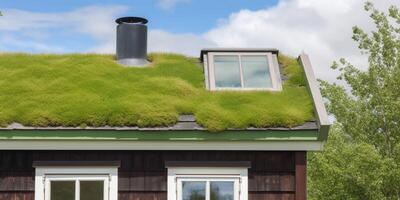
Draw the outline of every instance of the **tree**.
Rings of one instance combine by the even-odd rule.
[[[365,7],[376,27],[371,33],[367,33],[358,27],[353,27],[353,37],[362,53],[368,57],[368,69],[364,71],[359,69],[343,58],[333,64],[332,68],[340,72],[338,79],[343,81],[348,85],[348,89],[338,84],[321,81],[321,87],[322,95],[328,100],[327,105],[328,111],[335,116],[336,120],[334,127],[328,139],[324,153],[309,153],[309,194],[311,199],[400,199],[400,10],[392,5],[387,13],[377,10],[372,3],[366,2]]]
[[[355,199],[364,200],[369,200],[384,199],[383,183],[385,176],[385,165],[391,161],[383,159],[374,146],[366,143],[355,143],[348,138],[343,132],[342,127],[336,123],[333,127],[330,133],[329,138],[323,153],[310,153],[308,160],[308,178],[309,198],[317,200],[321,199],[330,200],[344,199],[349,200]]]
[[[345,132],[356,140],[370,143],[380,150],[383,155],[391,157],[394,152],[395,146],[400,142],[400,119],[399,115],[400,111],[400,10],[392,5],[389,9],[389,15],[374,8],[372,3],[365,3],[365,10],[371,12],[371,17],[376,26],[376,31],[372,31],[371,36],[358,27],[353,27],[353,39],[359,43],[359,47],[364,55],[368,55],[368,59],[369,67],[367,71],[363,71],[357,68],[343,58],[333,64],[332,68],[342,72],[338,79],[343,80],[347,83],[351,90],[351,94],[347,93],[344,87],[323,81],[321,81],[322,95],[328,99],[328,109],[336,118],[338,123],[342,125]]]
[[[393,158],[384,157],[374,146],[365,142],[358,142],[352,139],[344,131],[340,124],[336,123],[332,128],[323,152],[313,153],[308,153],[308,189],[309,199],[316,200],[322,199],[331,200],[341,199],[356,200],[373,200],[377,199],[384,200],[398,200],[400,197],[400,156]],[[396,155],[400,155],[400,148],[396,148]]]

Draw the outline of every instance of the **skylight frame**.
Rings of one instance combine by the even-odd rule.
[[[276,55],[269,52],[208,52],[207,55],[204,55],[204,64],[205,82],[206,88],[212,91],[282,91],[282,83],[280,73],[279,66]],[[272,84],[272,87],[264,88],[249,88],[244,86],[243,72],[242,61],[242,56],[265,56],[267,59],[269,69],[269,73]],[[239,64],[241,87],[216,87],[214,59],[214,56],[221,56],[238,56],[239,60]]]

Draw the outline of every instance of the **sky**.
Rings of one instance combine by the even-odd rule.
[[[302,51],[309,55],[317,77],[324,80],[333,81],[337,75],[330,68],[333,61],[343,57],[348,59],[361,69],[365,69],[367,65],[366,56],[359,53],[357,45],[351,38],[351,29],[355,24],[368,31],[374,28],[367,14],[363,9],[364,1],[359,0],[211,0],[58,0],[0,0],[0,9],[4,15],[0,19],[0,52],[58,53],[115,53],[115,18],[125,16],[140,16],[148,19],[149,37],[148,47],[150,52],[174,52],[192,56],[199,56],[201,48],[214,47],[248,47],[277,48],[282,53],[297,57]],[[380,9],[387,9],[389,5],[396,5],[400,7],[400,0],[377,0],[372,2]]]

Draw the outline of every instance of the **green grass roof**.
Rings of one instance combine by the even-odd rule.
[[[279,62],[283,65],[284,73],[288,78],[284,83],[282,92],[267,92],[263,91],[253,92],[212,92],[205,90],[202,66],[197,59],[173,54],[151,54],[152,66],[147,68],[128,68],[117,65],[112,55],[79,54],[55,55],[0,54],[0,126],[6,126],[15,122],[28,126],[38,126],[42,127],[53,126],[135,126],[146,127],[167,126],[175,124],[180,114],[195,114],[198,123],[211,131],[219,131],[229,128],[262,127],[290,127],[302,124],[306,121],[314,119],[312,101],[307,89],[302,69],[295,59],[279,55]]]

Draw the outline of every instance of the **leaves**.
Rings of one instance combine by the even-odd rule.
[[[341,126],[336,125],[331,132],[323,154],[321,153],[309,153],[309,191],[310,199],[323,199],[327,200],[346,199],[358,199],[367,200],[384,199],[383,189],[383,185],[385,170],[389,170],[384,166],[391,161],[383,159],[379,153],[372,145],[365,143],[357,143],[350,140],[344,133]]]
[[[310,199],[400,199],[400,10],[392,5],[386,13],[375,9],[372,3],[367,2],[364,9],[370,13],[370,17],[375,24],[376,29],[368,34],[358,26],[353,27],[353,39],[358,42],[358,46],[362,53],[368,57],[369,70],[363,71],[343,58],[333,63],[332,69],[341,72],[337,80],[342,80],[347,84],[347,88],[337,84],[320,81],[321,85],[322,95],[328,100],[327,107],[330,113],[334,115],[337,121],[330,134],[324,152],[309,154],[309,188]]]
[[[372,144],[386,156],[393,154],[395,144],[399,143],[400,137],[400,130],[398,127],[400,123],[400,90],[400,11],[392,5],[389,10],[389,15],[374,8],[372,3],[366,3],[365,9],[370,12],[370,16],[376,26],[376,30],[369,34],[358,27],[353,27],[353,39],[359,43],[359,47],[363,53],[367,55],[369,67],[367,71],[363,71],[358,68],[343,58],[333,64],[332,69],[340,71],[339,80],[344,80],[350,88],[350,94],[341,86],[324,82],[321,83],[322,94],[328,99],[328,109],[336,118],[338,122],[342,124],[344,131],[350,135],[355,139]]]

